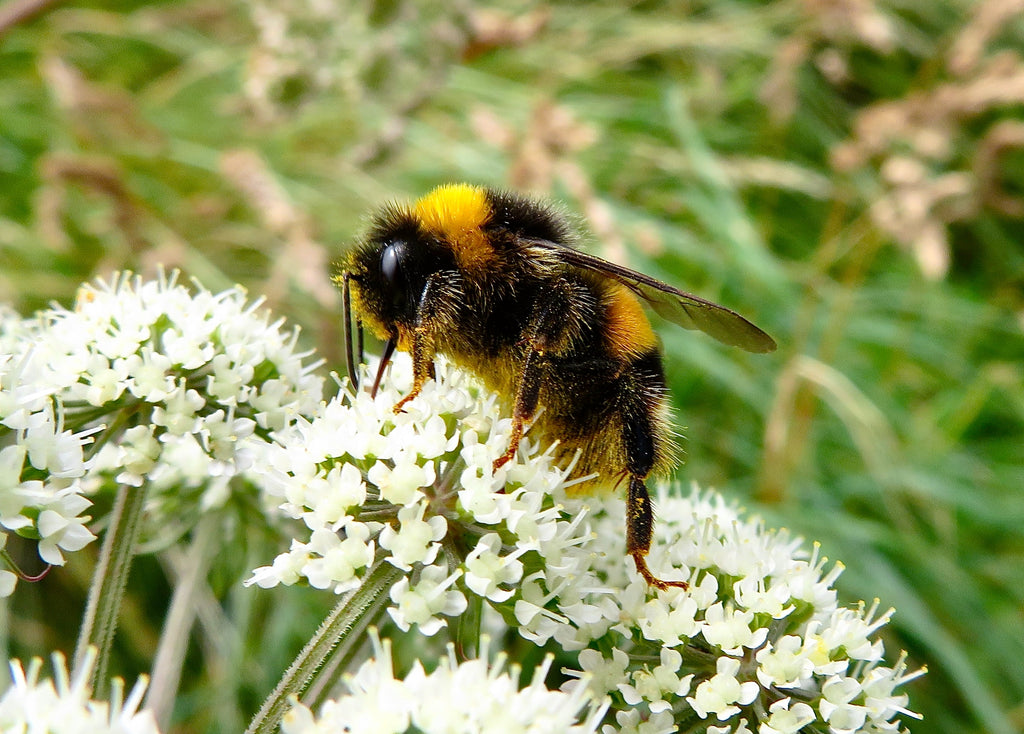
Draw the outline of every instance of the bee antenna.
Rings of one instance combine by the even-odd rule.
[[[349,378],[355,390],[358,390],[359,384],[358,370],[354,358],[353,349],[350,283],[350,273],[344,272],[342,276],[343,320],[344,339],[346,346],[346,365]],[[361,323],[358,327],[358,341],[360,361],[362,360],[362,331]]]
[[[371,397],[375,397],[378,388],[383,376],[385,370],[390,361],[395,349],[397,341],[396,338],[391,338],[385,345],[376,376],[371,389]]]
[[[365,363],[364,340],[363,324],[361,319],[357,317],[356,321],[358,338],[358,363],[361,365]]]

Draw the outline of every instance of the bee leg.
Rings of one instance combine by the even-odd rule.
[[[571,326],[565,315],[571,313],[574,296],[571,283],[560,281],[555,284],[540,298],[522,343],[527,347],[518,384],[513,411],[512,433],[507,450],[493,462],[494,472],[513,459],[525,430],[525,423],[533,418],[538,404],[540,387],[548,353],[556,353],[567,346]]]
[[[648,568],[645,558],[649,551],[652,543],[654,523],[654,514],[648,491],[642,477],[630,474],[626,513],[626,536],[627,553],[633,557],[638,572],[649,585],[663,590],[672,587],[687,589],[689,585],[683,581],[667,581],[657,578]]]
[[[426,328],[418,326],[414,329],[412,350],[411,354],[413,363],[413,385],[409,393],[407,394],[394,405],[393,410],[396,414],[402,412],[404,406],[418,396],[426,382],[435,377],[433,360],[435,351],[427,345],[427,332]]]
[[[538,365],[543,356],[543,352],[534,349],[529,352],[524,364],[513,408],[512,425],[512,431],[506,451],[493,462],[492,470],[496,471],[514,458],[525,430],[525,424],[533,417],[538,403],[541,372]]]
[[[652,544],[654,525],[654,509],[644,480],[654,468],[657,454],[655,421],[651,418],[654,405],[642,390],[637,390],[638,399],[622,407],[622,437],[625,451],[629,482],[626,509],[626,551],[634,560],[637,571],[649,585],[662,590],[672,587],[689,588],[685,581],[668,581],[657,578],[647,566],[646,559]]]
[[[393,409],[395,414],[402,412],[403,406],[418,396],[427,381],[435,378],[434,362],[435,351],[432,341],[432,335],[435,331],[438,318],[439,303],[443,297],[444,285],[442,281],[443,273],[434,273],[427,280],[418,305],[412,335],[411,355],[413,364],[413,386],[409,393],[396,403]]]

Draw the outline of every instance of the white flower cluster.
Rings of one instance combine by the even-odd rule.
[[[52,657],[55,680],[39,678],[43,660],[34,657],[26,671],[19,660],[10,661],[11,684],[0,698],[0,732],[44,732],[48,734],[160,734],[151,711],[139,708],[148,683],[145,677],[140,678],[125,699],[123,680],[115,678],[112,683],[111,701],[91,700],[92,692],[88,684],[95,661],[95,649],[92,648],[72,679],[68,671],[65,659],[57,652]]]
[[[767,531],[761,522],[744,519],[715,493],[694,491],[687,499],[661,494],[658,526],[649,562],[656,575],[689,581],[690,590],[654,591],[636,574],[624,548],[624,503],[618,498],[572,496],[573,483],[527,440],[515,462],[492,474],[491,463],[507,446],[509,421],[501,419],[493,400],[467,376],[438,360],[435,379],[397,416],[391,409],[411,383],[409,360],[402,355],[374,400],[364,391],[329,404],[311,422],[300,422],[275,435],[278,443],[258,472],[287,515],[303,522],[306,529],[272,565],[256,569],[249,582],[265,586],[303,582],[338,593],[357,587],[374,561],[381,558],[408,573],[391,589],[390,615],[401,629],[433,634],[467,607],[467,595],[475,594],[516,622],[519,634],[537,644],[579,653],[579,668],[564,672],[585,681],[594,694],[613,696],[616,722],[622,731],[667,732],[698,725],[716,732],[795,732],[812,722],[836,732],[898,732],[898,715],[911,715],[899,686],[914,676],[901,658],[893,668],[883,665],[883,646],[875,635],[891,614],[839,607],[832,584],[841,571],[785,533]],[[569,679],[566,691],[580,684]]]
[[[299,421],[275,435],[278,445],[268,450],[254,472],[267,494],[280,497],[282,512],[303,522],[308,532],[270,565],[256,569],[249,582],[265,587],[301,581],[339,593],[358,587],[378,553],[407,574],[391,590],[390,615],[403,631],[415,624],[423,634],[432,635],[467,607],[466,592],[495,602],[507,601],[523,578],[525,553],[550,557],[565,543],[576,543],[577,522],[565,517],[549,498],[564,484],[566,471],[553,468],[549,455],[539,455],[528,438],[521,443],[519,459],[492,473],[492,462],[506,449],[512,421],[502,418],[492,395],[487,397],[466,375],[439,361],[436,365],[437,379],[426,384],[420,397],[396,415],[392,408],[412,382],[409,356],[400,354],[392,366],[392,375],[373,399],[366,391],[344,395],[326,405],[312,421]]]
[[[25,321],[5,308],[0,315],[0,550],[6,545],[8,531],[36,539],[40,558],[47,564],[62,565],[65,561],[62,551],[77,551],[96,538],[84,525],[92,518],[82,514],[91,504],[82,494],[82,483],[87,467],[83,445],[85,436],[65,428],[63,405],[52,400],[52,390],[36,381],[40,368],[36,338],[40,330],[38,323]],[[4,568],[0,573],[0,598],[13,593],[18,576]]]
[[[695,491],[688,497],[659,496],[656,564],[688,569],[689,590],[660,591],[653,595],[635,578],[613,594],[586,594],[569,606],[558,600],[559,615],[580,632],[571,645],[591,638],[579,656],[580,668],[569,675],[589,675],[594,693],[611,693],[630,707],[616,711],[620,731],[671,732],[686,721],[706,720],[709,733],[794,734],[812,722],[831,732],[901,732],[898,715],[915,715],[907,709],[908,696],[896,689],[922,672],[909,673],[903,656],[891,668],[883,664],[884,648],[876,634],[892,613],[877,614],[877,605],[852,609],[838,606],[833,583],[843,569],[839,564],[828,570],[816,547],[809,555],[797,539],[765,529],[761,521],[744,519],[716,493]],[[592,523],[598,537],[614,539],[621,513],[600,511],[590,499]],[[609,580],[617,575],[612,547],[590,571]],[[554,628],[551,635],[566,641],[570,636]]]
[[[49,564],[64,563],[60,550],[76,551],[94,538],[85,526],[86,493],[117,484],[174,490],[155,495],[154,512],[161,503],[182,505],[192,492],[196,508],[222,503],[231,478],[248,469],[251,455],[273,430],[281,429],[300,414],[311,413],[322,399],[323,381],[296,348],[297,332],[283,330],[281,321],[274,322],[237,287],[216,295],[199,287],[193,292],[175,282],[175,275],[150,281],[126,274],[82,288],[74,310],[54,308],[29,321],[6,314],[0,323],[0,527],[39,540],[40,557]],[[0,591],[10,592],[10,581],[0,578]]]
[[[504,671],[506,659],[500,655],[494,663],[489,663],[486,638],[480,658],[456,663],[453,646],[449,646],[449,654],[432,673],[426,673],[418,661],[404,679],[395,678],[389,640],[382,642],[373,634],[375,656],[362,664],[355,674],[346,678],[347,694],[325,702],[318,716],[298,703],[286,714],[282,723],[282,734],[331,734],[342,731],[398,734],[413,731],[429,734],[584,734],[596,732],[607,707],[607,701],[597,703],[582,687],[572,692],[549,690],[544,683],[551,661],[550,657],[535,670],[528,686],[519,689],[520,670],[518,665]]]

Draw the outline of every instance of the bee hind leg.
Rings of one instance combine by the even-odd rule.
[[[652,544],[654,525],[654,511],[645,480],[656,464],[659,438],[656,417],[656,405],[651,395],[658,395],[658,390],[638,390],[627,391],[632,397],[632,401],[627,401],[622,412],[622,438],[629,478],[626,512],[626,553],[633,557],[637,571],[649,585],[659,589],[674,587],[686,589],[689,585],[683,581],[666,581],[655,576],[647,566],[646,559]],[[659,371],[646,377],[656,386],[663,384]]]
[[[653,507],[645,483],[640,476],[631,473],[629,480],[626,514],[626,552],[633,557],[637,571],[649,585],[662,590],[672,587],[687,589],[689,585],[684,581],[668,581],[657,578],[647,566],[646,559],[652,543],[654,523]]]

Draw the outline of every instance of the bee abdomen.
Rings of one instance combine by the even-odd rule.
[[[548,375],[541,400],[544,410],[538,425],[546,440],[560,440],[559,456],[563,460],[570,460],[578,449],[582,452],[576,472],[580,476],[595,472],[599,473],[598,485],[613,485],[625,474],[642,477],[670,468],[673,452],[667,418],[666,391],[660,355],[655,348],[639,357],[625,362],[608,358],[589,359],[571,363],[560,362]]]

